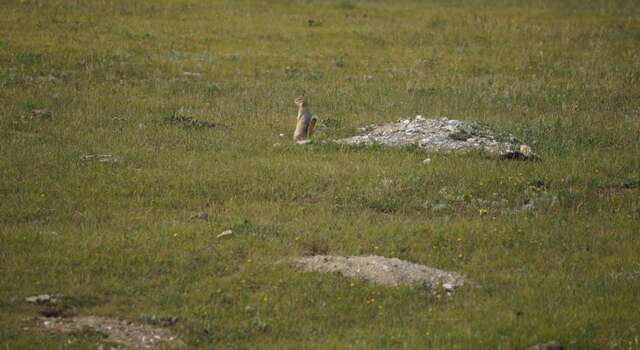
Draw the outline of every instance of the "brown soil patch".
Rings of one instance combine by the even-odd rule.
[[[64,333],[80,331],[87,329],[104,334],[107,342],[120,344],[133,349],[153,349],[161,344],[168,347],[176,347],[183,344],[169,330],[157,327],[146,325],[133,323],[128,321],[110,318],[93,316],[85,316],[83,317],[61,318],[38,318],[37,320],[43,324],[46,329]]]

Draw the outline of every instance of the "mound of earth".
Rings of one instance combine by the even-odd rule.
[[[303,257],[296,260],[295,264],[297,268],[307,271],[326,272],[337,272],[346,277],[359,278],[378,284],[388,286],[411,285],[423,285],[429,288],[441,287],[449,292],[465,283],[465,278],[458,274],[404,261],[397,258],[389,258],[378,256],[339,256],[317,255],[309,257]]]
[[[107,336],[106,341],[122,345],[134,349],[152,349],[158,346],[162,345],[166,347],[179,346],[183,344],[167,330],[162,328],[139,324],[117,319],[93,316],[86,316],[84,317],[60,318],[39,318],[47,329],[66,333],[80,331],[84,329],[89,329]]]
[[[458,120],[451,120],[446,118],[428,119],[418,115],[413,120],[409,119],[401,120],[396,123],[376,124],[360,129],[361,134],[351,137],[337,140],[338,143],[352,145],[367,145],[378,144],[392,146],[414,145],[430,151],[440,152],[463,151],[479,150],[498,155],[506,159],[531,159],[536,158],[529,146],[516,142],[514,137],[509,137],[510,142],[499,141],[496,133],[475,123],[470,123]]]

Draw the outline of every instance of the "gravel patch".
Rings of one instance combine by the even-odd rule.
[[[378,284],[386,286],[413,285],[423,285],[431,289],[442,287],[448,292],[467,283],[466,279],[457,273],[449,272],[401,260],[397,258],[388,258],[380,256],[339,256],[318,255],[309,257],[301,257],[295,261],[295,267],[305,271],[328,272],[337,272],[346,277],[363,279]]]
[[[65,333],[81,331],[85,329],[89,329],[103,334],[108,338],[104,339],[109,342],[122,345],[128,348],[137,349],[153,349],[158,346],[171,347],[181,346],[183,344],[169,330],[148,325],[137,324],[127,321],[110,318],[93,316],[87,316],[83,317],[61,318],[50,318],[42,317],[37,319],[46,329]]]

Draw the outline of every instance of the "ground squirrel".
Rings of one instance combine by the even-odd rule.
[[[296,126],[293,137],[294,142],[300,142],[307,138],[311,138],[315,130],[316,122],[317,121],[316,117],[311,114],[308,104],[303,96],[299,96],[301,97],[296,98],[294,102],[299,107]]]

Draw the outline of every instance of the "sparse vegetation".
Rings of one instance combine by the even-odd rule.
[[[640,108],[640,6],[636,0],[552,1],[491,0],[463,1],[224,0],[86,1],[9,0],[0,2],[0,322],[0,349],[87,349],[102,339],[93,333],[57,334],[45,332],[27,319],[43,312],[41,306],[25,303],[26,296],[56,292],[84,302],[71,305],[76,314],[164,323],[190,348],[295,348],[518,349],[556,339],[571,349],[639,348],[640,250]],[[541,156],[542,162],[499,161],[479,154],[439,155],[415,148],[357,147],[318,143],[302,147],[290,144],[297,109],[292,100],[303,93],[320,119],[317,140],[344,138],[361,126],[420,115],[474,121],[519,138]],[[461,273],[482,287],[463,287],[450,297],[415,287],[388,288],[332,275],[296,272],[281,259],[312,254],[387,256]],[[83,155],[111,155],[120,162],[79,161]],[[208,221],[193,222],[192,214],[208,213]],[[47,110],[48,118],[32,118],[33,110]],[[200,122],[225,128],[194,128]],[[225,229],[234,234],[217,240]]]

